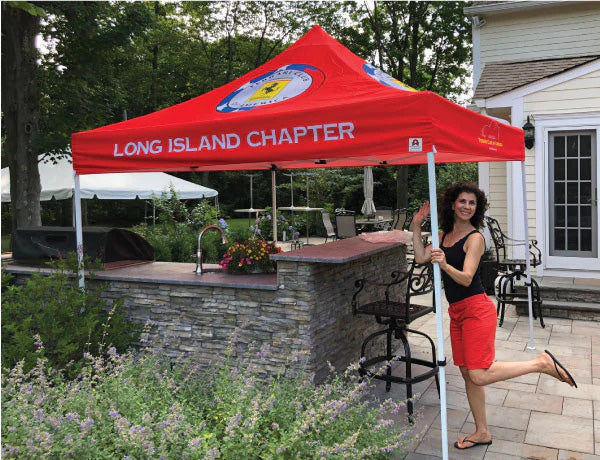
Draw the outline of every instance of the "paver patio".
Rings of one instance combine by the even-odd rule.
[[[582,321],[545,317],[546,328],[542,329],[538,321],[534,321],[535,350],[527,349],[529,332],[528,317],[518,317],[513,307],[508,309],[503,327],[497,329],[496,344],[496,360],[525,360],[535,356],[547,348],[573,373],[579,387],[575,389],[546,375],[532,374],[486,386],[487,416],[493,438],[493,444],[460,451],[452,446],[458,435],[467,435],[475,430],[459,369],[452,363],[449,336],[449,319],[447,313],[447,304],[444,298],[444,350],[449,364],[446,369],[448,415],[449,459],[476,459],[481,460],[529,458],[555,460],[600,460],[600,322]],[[415,406],[420,415],[413,431],[416,437],[411,443],[408,454],[398,455],[397,459],[420,460],[441,458],[441,441],[439,400],[433,379],[416,385],[415,391],[421,394]],[[405,386],[393,383],[391,392],[385,393],[385,382],[378,382],[375,391],[380,398],[405,399]],[[410,325],[435,337],[435,316],[429,314]],[[414,357],[430,354],[425,343],[416,338],[412,341],[409,334]],[[404,415],[398,415],[397,424],[407,423]]]

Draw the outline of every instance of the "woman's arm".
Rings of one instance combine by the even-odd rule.
[[[467,287],[471,285],[474,276],[479,265],[480,260],[485,250],[485,244],[483,236],[479,233],[473,233],[467,240],[465,244],[465,249],[466,255],[462,271],[457,269],[446,263],[445,255],[441,249],[432,249],[432,262],[437,262],[442,270],[444,270],[454,281],[463,286]]]
[[[413,248],[415,261],[420,264],[421,264],[431,261],[431,244],[424,248],[423,239],[421,233],[421,227],[430,210],[430,205],[428,201],[425,201],[414,216],[411,224],[413,232]]]

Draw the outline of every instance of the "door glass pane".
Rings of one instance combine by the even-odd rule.
[[[554,161],[554,176],[555,180],[564,180],[565,178],[565,163],[563,159],[559,159]]]
[[[591,217],[592,209],[591,205],[584,205],[580,207],[580,223],[581,227],[591,227],[592,225]]]
[[[592,249],[592,234],[591,230],[583,229],[579,232],[581,232],[581,250],[584,251],[591,251]]]
[[[560,204],[566,203],[565,202],[565,183],[563,182],[556,182],[555,185],[555,192],[554,199],[555,203]]]
[[[585,204],[591,203],[591,182],[581,182],[580,185],[580,203]]]
[[[555,227],[564,227],[565,225],[565,206],[555,206]]]
[[[581,159],[580,162],[580,179],[583,180],[591,180],[591,159]]]
[[[565,230],[563,229],[555,229],[555,249],[558,250],[565,250]]]
[[[576,206],[568,206],[567,209],[567,226],[570,227],[578,227],[578,207]]]
[[[575,229],[570,229],[568,230],[567,231],[567,250],[572,250],[576,251],[580,248],[578,242],[579,238],[578,232],[579,234],[579,230]]]
[[[563,136],[555,136],[554,139],[554,157],[557,158],[563,158],[565,155],[565,137]]]
[[[567,136],[567,156],[570,157],[574,157],[578,156],[578,140],[579,136]]]
[[[591,155],[591,136],[589,135],[584,135],[580,136],[580,156],[583,157],[590,157]]]
[[[578,183],[576,182],[571,182],[567,183],[567,203],[571,203],[574,204],[578,203]]]
[[[577,180],[578,178],[578,160],[576,159],[571,159],[567,160],[567,179],[570,180]]]

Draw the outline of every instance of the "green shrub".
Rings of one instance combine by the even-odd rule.
[[[150,245],[152,245],[155,251],[155,260],[158,261],[192,263],[197,250],[197,242],[199,231],[183,223],[162,223],[154,226],[143,224],[131,228],[131,230],[139,234],[147,240]],[[208,231],[202,239],[203,258],[205,263],[217,263],[222,257],[226,250],[226,246],[221,244],[221,238],[219,233],[215,231]]]
[[[71,375],[78,373],[85,350],[95,350],[103,344],[112,344],[119,351],[124,351],[132,341],[138,340],[140,327],[126,321],[121,300],[114,301],[111,309],[107,312],[107,303],[98,295],[106,286],[91,289],[88,282],[84,291],[77,286],[77,277],[69,276],[76,265],[74,254],[70,259],[53,263],[51,267],[55,270],[49,277],[35,272],[22,286],[13,285],[8,275],[2,272],[2,353],[1,360],[3,369],[12,367],[23,359],[23,368],[25,372],[33,367],[38,357],[37,348],[40,340],[45,344],[42,356],[46,358],[53,367],[64,369]],[[88,260],[85,267],[92,266]]]
[[[193,359],[170,362],[168,358],[150,352],[121,355],[111,348],[103,358],[86,355],[88,363],[78,380],[68,381],[48,369],[44,360],[26,374],[20,363],[2,377],[2,452],[4,458],[95,458],[236,459],[253,459],[390,458],[408,439],[406,425],[396,427],[390,417],[405,405],[389,399],[380,404],[369,397],[371,390],[368,380],[358,383],[350,378],[350,370],[316,387],[303,375],[290,376],[283,369],[277,377],[268,380],[260,377],[255,363],[266,358],[264,348],[249,359],[227,357],[223,365],[208,371],[201,369]]]

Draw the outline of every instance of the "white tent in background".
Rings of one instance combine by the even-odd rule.
[[[217,191],[176,177],[162,172],[133,172],[131,173],[112,173],[87,175],[81,178],[81,198],[90,199],[96,197],[100,199],[152,199],[153,195],[159,198],[164,191],[169,197],[171,185],[180,199],[196,199],[214,197],[219,196]],[[67,199],[73,196],[74,183],[73,168],[69,159],[63,157],[56,165],[49,161],[39,163],[39,169],[41,185],[40,201],[46,201],[54,198],[58,200]],[[2,168],[1,173],[1,202],[10,202],[10,177],[9,168]]]

